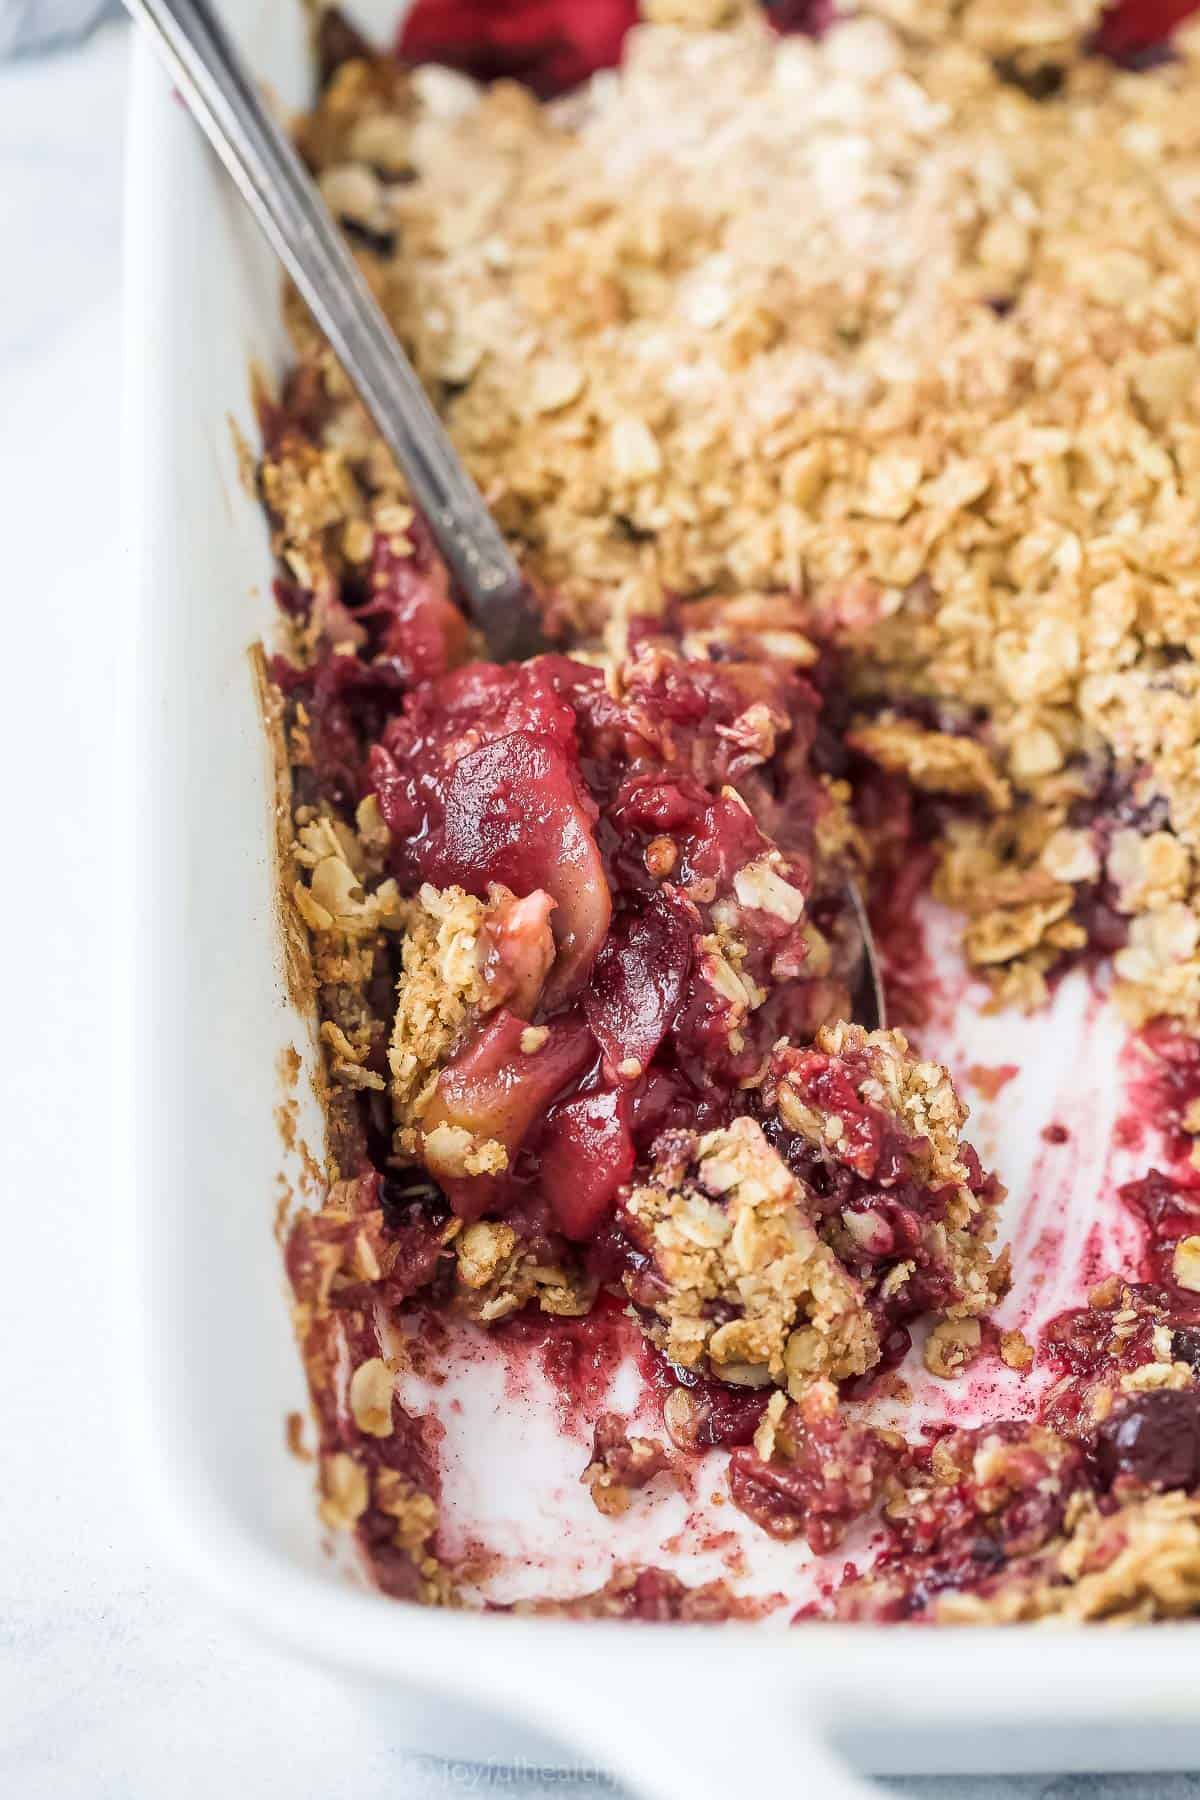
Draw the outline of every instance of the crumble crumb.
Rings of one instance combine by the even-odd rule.
[[[825,1554],[838,1546],[852,1522],[869,1512],[883,1492],[895,1458],[881,1435],[859,1422],[840,1406],[834,1384],[823,1379],[813,1382],[797,1404],[774,1394],[751,1446],[735,1449],[729,1465],[731,1502],[773,1537],[788,1541],[803,1533],[816,1554]]]
[[[370,1499],[369,1479],[365,1467],[345,1451],[321,1458],[320,1477],[323,1497],[319,1506],[320,1518],[331,1530],[352,1531],[367,1509]]]
[[[1001,1334],[999,1349],[1001,1359],[1007,1367],[1023,1372],[1031,1367],[1035,1358],[1034,1349],[1018,1328]]]
[[[405,903],[405,932],[400,980],[388,1054],[394,1110],[401,1124],[417,1118],[431,1094],[438,1070],[454,1051],[470,1023],[483,1009],[488,997],[480,946],[486,909],[483,903],[458,887],[440,891],[424,884],[413,901]]]
[[[935,793],[982,798],[994,812],[1006,812],[1012,804],[1011,784],[998,773],[995,762],[984,745],[974,738],[932,731],[904,719],[884,719],[875,724],[857,726],[847,737],[848,744],[888,770],[903,774],[915,787]]]
[[[725,1380],[748,1386],[777,1384],[797,1393],[826,1371],[838,1379],[865,1372],[879,1357],[877,1337],[858,1285],[819,1238],[807,1214],[804,1192],[749,1117],[702,1137],[680,1132],[664,1141],[650,1180],[634,1188],[623,1207],[631,1232],[654,1258],[651,1337],[683,1368],[709,1366]],[[640,1297],[637,1279],[626,1277],[634,1300]]]
[[[844,1166],[868,1181],[876,1169],[886,1133],[891,1133],[910,1178],[928,1193],[931,1212],[921,1235],[925,1260],[942,1272],[943,1313],[952,1320],[983,1314],[1008,1285],[1007,1257],[993,1257],[994,1211],[1002,1191],[992,1177],[981,1181],[978,1160],[961,1134],[968,1113],[943,1066],[913,1056],[901,1031],[873,1031],[845,1021],[820,1027],[809,1050],[783,1046],[776,1051],[763,1091],[763,1100],[817,1161]],[[874,1200],[829,1216],[821,1228],[845,1263],[869,1257],[872,1278],[885,1298],[902,1290],[913,1272],[913,1262],[896,1253],[895,1230],[886,1217],[886,1192],[877,1190]]]
[[[580,1479],[589,1487],[596,1509],[607,1516],[618,1516],[628,1511],[635,1491],[641,1489],[657,1474],[669,1466],[665,1449],[658,1440],[628,1434],[623,1420],[615,1413],[605,1412],[597,1419],[591,1458]]]
[[[515,987],[532,981],[535,996],[554,958],[554,947],[548,923],[550,904],[547,896],[535,895],[519,901],[505,888],[494,886],[486,903],[455,886],[440,890],[424,883],[413,900],[399,902],[405,933],[388,1058],[394,1111],[399,1127],[410,1127],[421,1117],[432,1095],[438,1073],[477,1020],[512,998]],[[446,1155],[474,1174],[505,1165],[494,1156],[503,1146],[445,1144]],[[512,944],[514,920],[520,922],[523,964],[517,972],[498,946]],[[530,1055],[546,1040],[545,1028],[529,1026],[522,1035],[521,1048]]]
[[[782,858],[778,852],[773,852],[736,872],[733,878],[733,891],[740,905],[764,911],[790,925],[798,923],[805,910],[805,897],[797,888],[788,882],[780,872]]]
[[[375,1476],[374,1503],[379,1511],[396,1521],[395,1541],[401,1547],[415,1553],[422,1551],[435,1532],[437,1523],[436,1507],[430,1496],[422,1492],[394,1471],[383,1467]]]
[[[457,1236],[454,1244],[459,1278],[470,1289],[486,1288],[509,1262],[517,1243],[516,1232],[509,1226],[500,1222],[480,1221],[466,1227]]]
[[[954,1379],[961,1375],[979,1353],[982,1335],[978,1318],[944,1319],[933,1326],[927,1337],[923,1351],[924,1366],[933,1374],[943,1379]]]
[[[909,1154],[916,1177],[933,1185],[951,1184],[960,1188],[966,1185],[970,1175],[960,1155],[960,1133],[969,1111],[956,1093],[947,1070],[941,1065],[913,1057],[904,1034],[898,1030],[871,1030],[851,1022],[840,1021],[821,1027],[814,1037],[811,1053],[797,1065],[790,1058],[780,1062],[776,1103],[785,1123],[800,1135],[829,1142],[842,1135],[827,1132],[827,1120],[814,1105],[802,1079],[820,1070],[812,1058],[836,1059],[850,1074],[857,1099],[883,1109],[904,1125],[911,1138]]]
[[[305,1444],[306,1419],[304,1415],[298,1411],[288,1412],[285,1423],[287,1447],[291,1455],[301,1461],[312,1461],[313,1452]]]
[[[634,1619],[646,1622],[681,1622],[713,1624],[735,1619],[746,1620],[761,1618],[781,1602],[781,1595],[765,1599],[739,1597],[724,1579],[690,1587],[677,1576],[660,1568],[618,1567],[603,1587],[575,1598],[518,1601],[512,1610],[519,1614],[555,1615],[572,1618]]]
[[[484,1220],[466,1226],[454,1239],[457,1280],[456,1300],[460,1310],[481,1326],[495,1325],[533,1301],[547,1315],[566,1317],[586,1315],[594,1301],[597,1285],[577,1269],[542,1263],[511,1227],[503,1222]]]
[[[383,928],[400,929],[405,917],[395,882],[389,878],[368,891],[364,886],[369,860],[355,832],[344,822],[328,814],[319,814],[300,825],[292,855],[309,880],[296,883],[295,897],[307,924],[315,931],[336,931],[352,938],[369,937]]]
[[[506,1147],[496,1139],[479,1137],[463,1127],[443,1121],[421,1135],[421,1154],[426,1167],[440,1180],[500,1173],[508,1167],[508,1155]]]
[[[358,1365],[350,1379],[349,1402],[354,1421],[360,1430],[374,1437],[383,1438],[390,1436],[393,1430],[393,1406],[394,1374],[386,1361],[379,1357],[374,1357]]]

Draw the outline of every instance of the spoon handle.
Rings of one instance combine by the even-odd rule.
[[[354,261],[296,150],[267,110],[254,83],[207,0],[125,0],[129,11],[151,34],[181,93],[309,306],[393,454],[493,654],[503,661],[532,647],[532,633],[522,578],[512,555]]]

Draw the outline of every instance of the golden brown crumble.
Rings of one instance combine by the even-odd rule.
[[[575,1598],[516,1602],[513,1611],[518,1614],[556,1615],[573,1618],[631,1618],[655,1622],[675,1621],[714,1624],[733,1619],[752,1620],[763,1616],[782,1601],[779,1595],[766,1600],[737,1596],[727,1582],[718,1580],[689,1588],[679,1577],[658,1569],[620,1566],[601,1588]]]
[[[926,1340],[923,1352],[924,1365],[931,1373],[944,1379],[953,1379],[961,1375],[978,1354],[981,1347],[982,1333],[978,1317],[944,1319],[933,1326]]]
[[[493,886],[485,903],[454,886],[441,891],[424,883],[413,900],[399,903],[405,931],[396,1007],[388,1053],[398,1152],[411,1155],[416,1140],[413,1129],[428,1107],[439,1073],[476,1020],[513,998],[514,978],[497,952],[498,941],[520,928],[523,959],[519,979],[539,987],[554,958],[549,897],[539,894],[517,901],[506,887]],[[445,1175],[495,1173],[508,1166],[504,1146],[492,1139],[477,1140],[461,1128],[441,1122],[422,1137],[422,1154],[427,1162]],[[530,1026],[521,1038],[524,1054],[534,1054],[546,1032]]]
[[[985,824],[964,818],[950,823],[939,847],[939,861],[933,884],[933,895],[966,916],[962,945],[970,961],[991,975],[997,1002],[1032,1009],[1046,999],[1045,974],[1065,951],[1081,949],[1087,934],[1070,915],[1075,901],[1074,880],[1090,880],[1100,872],[1087,835],[1065,831],[1066,804],[1049,807],[1026,801],[1009,814]]]
[[[592,1457],[581,1476],[598,1511],[607,1516],[619,1516],[628,1511],[635,1494],[667,1466],[666,1451],[659,1440],[629,1434],[619,1415],[604,1412],[596,1422]]]
[[[1187,922],[1197,903],[1200,592],[1200,350],[1200,202],[1197,32],[1182,30],[1177,60],[1134,76],[1078,52],[1101,9],[1095,0],[877,0],[819,42],[773,36],[749,8],[671,0],[631,35],[622,71],[551,107],[503,82],[484,93],[448,72],[345,65],[302,130],[302,143],[345,217],[395,237],[396,252],[359,257],[489,500],[559,604],[597,627],[661,608],[664,596],[801,590],[810,617],[850,646],[863,696],[930,696],[987,712],[989,746],[863,721],[888,766],[1057,825],[1097,763],[1107,759],[1169,811],[1163,831],[1180,849],[1169,884],[1126,887],[1132,941],[1118,957],[1118,997],[1135,1021],[1163,1012],[1200,1022],[1200,947]],[[334,401],[319,449],[278,451],[262,472],[286,560],[320,571],[345,520],[403,499],[398,478],[301,308],[291,308],[298,347]],[[1038,1004],[1047,967],[1083,935],[1070,915],[1080,877],[1063,873],[1059,893],[977,905],[966,945],[1003,1001]],[[1043,846],[1006,815],[999,837],[983,825],[959,838],[949,896],[1001,869],[1037,875]],[[1021,81],[1046,68],[1058,84],[1035,99]]]
[[[485,904],[456,886],[440,891],[425,884],[412,901],[402,903],[405,931],[396,1007],[388,1053],[393,1104],[398,1123],[409,1124],[418,1117],[429,1099],[438,1071],[457,1046],[467,1027],[487,1007],[489,992],[482,952],[482,931],[486,913]]]
[[[405,909],[394,880],[382,877],[378,851],[367,834],[333,816],[331,809],[302,804],[294,810],[295,837],[288,854],[293,876],[289,899],[308,930],[312,977],[316,981],[326,1070],[334,1085],[330,1099],[334,1162],[338,1160],[339,1121],[347,1101],[356,1093],[385,1090],[382,1069],[388,1026],[375,1010],[369,997],[373,980],[389,958],[388,937],[403,931]]]
[[[1033,1620],[1136,1622],[1190,1616],[1200,1610],[1200,1498],[1174,1492],[1138,1498],[1113,1513],[1102,1513],[1090,1502],[1079,1507],[1068,1531],[1040,1558],[1038,1570],[1022,1581],[1009,1578],[991,1595],[953,1594],[944,1596],[935,1607],[939,1623],[996,1624]]]
[[[818,1236],[804,1209],[804,1192],[751,1119],[741,1118],[728,1127],[682,1144],[668,1163],[657,1166],[649,1182],[634,1189],[626,1205],[633,1227],[648,1241],[664,1292],[653,1308],[658,1319],[650,1334],[672,1360],[686,1369],[709,1365],[725,1380],[753,1386],[775,1383],[798,1395],[814,1378],[828,1373],[837,1379],[865,1372],[878,1360],[878,1341],[858,1286]],[[721,1324],[713,1315],[717,1305],[734,1314]]]
[[[376,1503],[381,1511],[397,1521],[396,1540],[400,1546],[414,1553],[421,1552],[434,1533],[437,1521],[436,1508],[430,1498],[391,1470],[381,1470],[376,1481]]]
[[[306,1422],[305,1415],[297,1410],[288,1413],[285,1423],[285,1432],[288,1451],[298,1460],[311,1462],[313,1453],[306,1445]]]
[[[1008,1367],[1018,1371],[1024,1371],[1032,1366],[1035,1356],[1034,1348],[1018,1328],[1001,1334],[999,1348],[1001,1359]]]
[[[921,1184],[945,1194],[945,1219],[926,1225],[929,1252],[950,1271],[958,1297],[946,1308],[949,1319],[959,1320],[983,1313],[1004,1292],[1008,1277],[1006,1260],[993,1258],[989,1247],[994,1235],[993,1200],[984,1201],[971,1190],[969,1171],[961,1156],[961,1130],[968,1114],[944,1066],[914,1057],[903,1034],[897,1030],[867,1032],[861,1026],[843,1021],[821,1027],[814,1038],[814,1050],[858,1064],[857,1097],[895,1117],[911,1140],[907,1156],[911,1176]],[[771,1099],[787,1128],[836,1157],[841,1153],[834,1121],[798,1093],[793,1075],[784,1070]],[[854,1220],[847,1220],[843,1226],[826,1226],[831,1242],[840,1253],[853,1250]],[[884,1279],[895,1283],[902,1278],[903,1265],[895,1265]]]
[[[1031,57],[1033,67],[1056,64],[1072,53],[1097,25],[1104,9],[1104,0],[876,0],[871,9],[896,25],[906,36],[932,43],[957,35],[963,42],[997,60]]]
[[[353,1530],[367,1509],[371,1497],[367,1469],[347,1452],[338,1452],[322,1459],[320,1470],[321,1499],[319,1510],[322,1522],[333,1530]]]
[[[969,1113],[954,1089],[949,1073],[942,1065],[913,1057],[904,1034],[898,1030],[870,1030],[845,1020],[821,1027],[814,1039],[814,1050],[832,1057],[852,1059],[860,1071],[857,1083],[858,1096],[894,1115],[921,1144],[914,1154],[914,1172],[918,1180],[932,1186],[965,1189],[969,1175],[960,1155],[960,1133]],[[796,1094],[791,1077],[785,1073],[779,1085],[778,1108],[788,1126],[802,1135],[830,1140],[826,1121]],[[968,1200],[963,1201],[964,1212],[972,1210]]]
[[[531,1302],[550,1316],[581,1316],[590,1310],[597,1288],[576,1269],[542,1263],[521,1244],[512,1228],[500,1221],[481,1220],[464,1228],[453,1238],[457,1278],[456,1301],[460,1311],[482,1326],[497,1324]]]
[[[917,788],[936,793],[982,797],[994,811],[1005,811],[1012,805],[1010,784],[998,775],[993,758],[984,745],[971,738],[932,731],[905,720],[882,719],[873,724],[858,727],[848,738],[849,744],[886,769],[903,774]]]
[[[420,1428],[397,1404],[394,1391],[399,1362],[380,1353],[373,1300],[402,1269],[402,1244],[385,1230],[375,1177],[334,1181],[319,1212],[300,1212],[289,1237],[287,1259],[294,1298],[293,1323],[303,1354],[322,1447],[318,1462],[319,1516],[329,1530],[355,1532],[370,1524],[372,1545],[397,1561],[386,1582],[390,1590],[424,1603],[454,1604],[454,1580],[432,1551],[437,1529],[437,1503],[414,1473],[421,1467]],[[288,1441],[299,1448],[302,1422],[293,1414]],[[411,1460],[414,1477],[399,1474],[390,1457]],[[326,1430],[331,1419],[339,1421],[332,1439]]]
[[[359,1364],[350,1379],[348,1394],[351,1413],[358,1428],[369,1435],[377,1437],[389,1437],[393,1429],[394,1371],[382,1357],[373,1357]]]

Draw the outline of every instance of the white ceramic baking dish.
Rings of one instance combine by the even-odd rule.
[[[128,1187],[132,1197],[137,1436],[144,1492],[180,1557],[237,1612],[270,1634],[374,1687],[393,1711],[396,1742],[461,1758],[550,1757],[608,1767],[644,1791],[669,1796],[798,1790],[822,1797],[866,1792],[844,1762],[892,1772],[1163,1768],[1200,1762],[1196,1677],[1200,1626],[1127,1631],[1014,1630],[963,1634],[916,1628],[658,1628],[423,1611],[384,1600],[339,1572],[319,1545],[308,1469],[284,1452],[282,1418],[305,1403],[271,1219],[280,1164],[278,1058],[289,1044],[311,1053],[311,1025],[292,1011],[281,975],[271,848],[270,776],[247,649],[270,625],[270,562],[261,516],[239,483],[229,416],[250,431],[247,372],[251,358],[276,371],[284,359],[276,270],[225,179],[144,47],[135,51],[129,153],[126,469],[130,794],[125,912],[129,922]],[[254,65],[288,104],[302,100],[310,80],[299,0],[230,0],[230,23]],[[1060,1068],[1075,1063],[1080,1006],[1066,1002],[1025,1047]],[[536,1475],[498,1467],[509,1509],[535,1511]],[[1098,1082],[1107,1093],[1111,1040],[1101,1033]],[[361,16],[381,28],[395,5],[377,0]],[[309,1099],[300,1127],[316,1143],[321,1125]]]

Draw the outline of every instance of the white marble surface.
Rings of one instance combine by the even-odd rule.
[[[405,1756],[386,1711],[338,1680],[279,1656],[239,1632],[159,1561],[125,1477],[114,1344],[109,1128],[112,730],[114,657],[111,626],[118,576],[116,453],[119,403],[120,171],[126,50],[124,27],[108,26],[81,49],[0,69],[0,392],[0,492],[4,525],[4,679],[0,723],[4,800],[0,892],[5,957],[0,1089],[5,1270],[0,1335],[0,1794],[27,1800],[202,1800],[225,1793],[333,1800],[537,1788],[505,1771],[434,1765]],[[1053,1780],[895,1783],[901,1793],[979,1800],[1079,1795],[1126,1800],[1196,1800],[1200,1786],[1187,1777],[1105,1781],[1058,1777]]]

